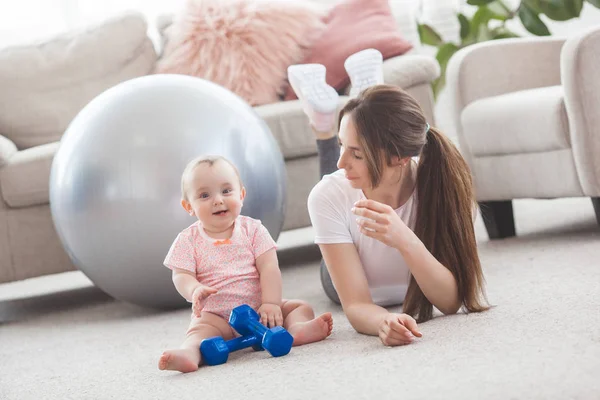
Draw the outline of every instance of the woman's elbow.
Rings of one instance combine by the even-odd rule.
[[[455,314],[459,311],[461,307],[461,303],[460,302],[455,304],[449,305],[442,307],[436,307],[445,315],[451,315]]]
[[[348,318],[348,320],[353,329],[359,334],[370,335],[370,330],[365,327],[363,322],[358,320],[355,318]]]
[[[372,322],[365,318],[364,311],[362,310],[360,305],[355,304],[355,305],[347,307],[343,307],[344,312],[350,324],[355,331],[360,334],[371,335],[373,334],[373,327],[371,326]]]

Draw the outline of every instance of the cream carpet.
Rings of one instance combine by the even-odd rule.
[[[320,287],[315,247],[282,251],[285,296],[307,299],[320,313],[330,309],[334,314],[334,333],[326,341],[293,349],[288,356],[276,359],[263,352],[244,351],[233,353],[227,365],[204,367],[194,373],[186,374],[158,371],[156,364],[162,349],[179,345],[188,322],[189,311],[157,312],[114,301],[92,286],[81,273],[75,272],[0,286],[0,399],[315,399],[561,399],[600,399],[600,235],[589,199],[565,199],[548,201],[518,200],[515,211],[519,237],[489,243],[480,220],[477,224],[480,253],[488,284],[488,296],[494,308],[482,314],[439,317],[420,326],[424,337],[407,347],[387,348],[377,338],[360,335],[353,331],[339,308],[328,301]],[[310,231],[286,237],[295,240],[310,238]]]

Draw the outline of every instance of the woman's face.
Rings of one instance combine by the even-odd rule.
[[[371,182],[366,161],[363,150],[359,144],[355,126],[350,114],[345,114],[341,121],[338,135],[340,146],[340,157],[337,164],[338,168],[344,170],[346,179],[348,179],[352,187],[358,189],[365,189],[371,187]]]

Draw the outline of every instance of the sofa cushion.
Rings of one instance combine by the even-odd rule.
[[[49,201],[49,180],[51,167],[54,156],[59,147],[60,141],[48,144],[38,146],[15,153],[0,170],[0,188],[5,202],[11,207],[16,208],[42,204],[47,204]]]
[[[147,24],[141,14],[129,13],[85,30],[66,34],[40,44],[10,47],[0,52],[0,135],[6,136],[22,149],[59,140],[69,123],[86,104],[100,93],[120,82],[150,73],[153,69],[156,61],[156,53],[147,32]]]
[[[474,156],[487,156],[511,154],[542,152],[570,148],[568,121],[564,103],[563,89],[561,85],[527,90],[481,99],[470,104],[462,111],[461,118],[463,132],[470,149]]]
[[[2,167],[18,150],[15,144],[9,139],[1,135],[0,136],[0,167]]]

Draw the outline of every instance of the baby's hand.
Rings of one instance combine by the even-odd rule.
[[[217,290],[211,287],[203,285],[199,285],[193,292],[192,297],[192,311],[196,317],[200,317],[201,311],[203,309],[205,302],[204,300],[209,296],[218,292]]]
[[[421,337],[422,335],[418,329],[416,321],[410,316],[406,314],[401,314],[389,313],[380,325],[379,336],[383,344],[387,346],[394,346],[410,344],[412,341],[414,336]]]
[[[258,310],[258,314],[260,315],[260,322],[264,325],[270,328],[283,325],[283,319],[281,307],[279,305],[267,303],[263,303]]]

